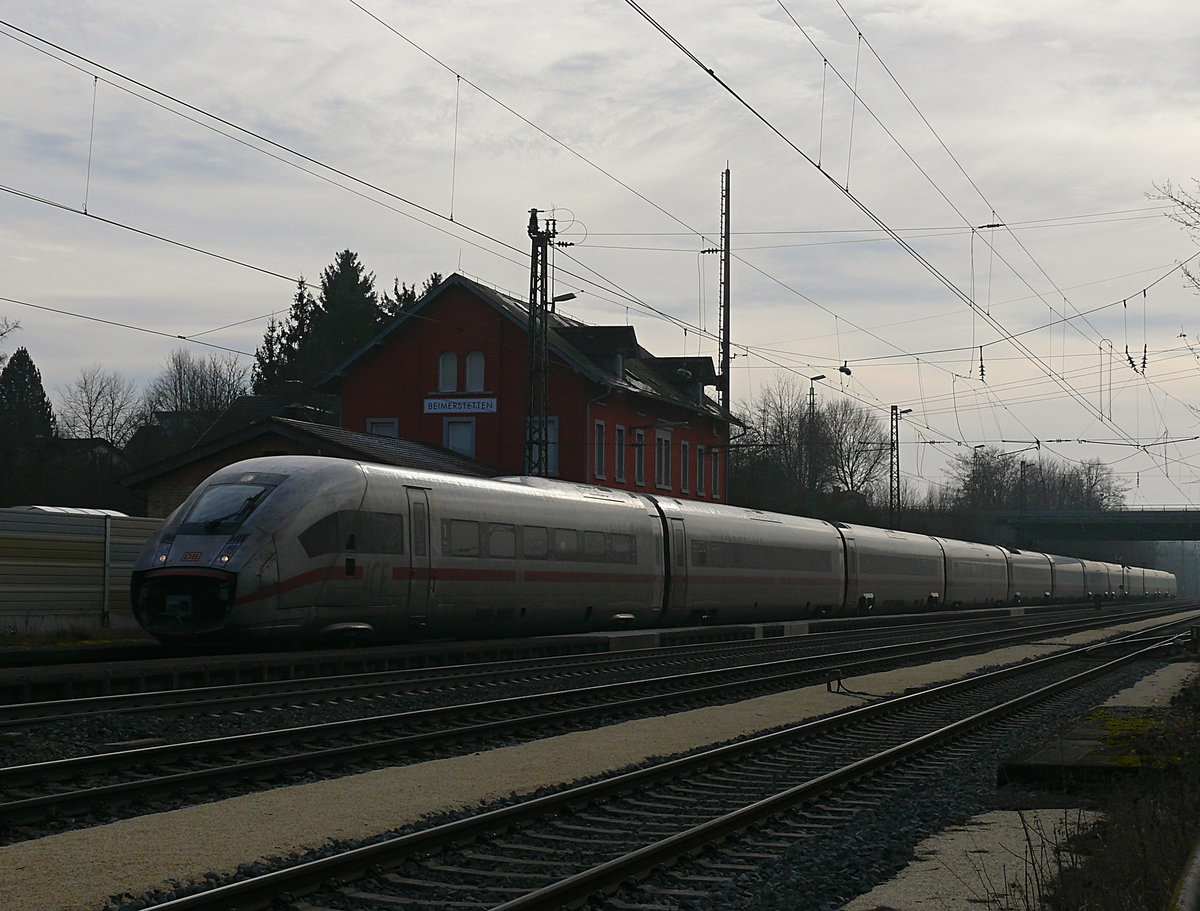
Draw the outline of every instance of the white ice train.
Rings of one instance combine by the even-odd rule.
[[[135,564],[131,596],[141,626],[162,641],[349,638],[380,642],[425,637],[473,637],[795,619],[814,616],[1117,598],[1162,598],[1176,594],[1171,573],[988,545],[536,478],[480,479],[320,457],[282,456],[242,461],[215,472],[167,519]]]

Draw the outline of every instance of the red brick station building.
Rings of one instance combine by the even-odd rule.
[[[455,273],[431,290],[321,381],[320,388],[340,394],[342,429],[439,446],[494,467],[498,474],[524,474],[529,359],[528,304]],[[588,326],[553,312],[548,317],[549,381],[549,475],[566,480],[699,500],[726,500],[725,459],[731,420],[704,391],[717,380],[711,357],[654,357],[639,345],[632,326]]]

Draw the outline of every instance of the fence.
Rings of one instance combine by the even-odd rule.
[[[17,642],[63,635],[90,636],[137,632],[138,628],[131,611],[129,595],[131,567],[142,546],[162,521],[155,519],[63,512],[45,512],[0,508],[0,641]]]

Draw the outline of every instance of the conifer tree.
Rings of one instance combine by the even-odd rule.
[[[308,359],[323,373],[331,369],[373,336],[380,326],[383,316],[374,287],[374,274],[367,272],[354,252],[346,249],[338,254],[333,264],[323,270],[319,297],[311,328],[305,339]]]
[[[56,422],[50,401],[45,392],[40,373],[26,349],[22,346],[14,352],[0,372],[0,445],[7,449],[20,444],[40,440],[45,441],[57,436]]]
[[[304,364],[301,359],[301,350],[311,332],[317,305],[308,289],[305,279],[300,277],[287,319],[281,323],[273,318],[269,323],[261,346],[256,350],[252,378],[253,392],[261,394],[281,393],[297,384],[308,387],[318,378],[312,375],[318,367]]]
[[[397,317],[410,305],[443,281],[439,273],[432,273],[420,288],[395,281],[392,294],[375,292],[375,274],[367,271],[354,251],[344,250],[336,255],[334,262],[323,270],[318,294],[314,297],[303,278],[299,280],[289,313],[282,322],[272,319],[256,352],[252,376],[253,392],[260,394],[285,394],[295,401],[307,401],[312,386],[373,337],[387,320]]]
[[[400,316],[403,311],[427,294],[442,281],[441,273],[433,272],[423,284],[419,293],[416,284],[410,285],[400,282],[398,278],[394,279],[393,291],[391,295],[386,291],[382,292],[380,299],[380,306],[386,318],[394,318]]]
[[[374,288],[374,274],[366,271],[355,253],[344,249],[322,273],[319,295],[314,299],[304,279],[300,280],[287,319],[282,323],[272,320],[257,351],[253,375],[253,388],[256,393],[286,393],[303,399],[303,393],[378,331],[385,315]]]

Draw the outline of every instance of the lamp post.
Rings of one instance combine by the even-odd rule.
[[[816,478],[815,457],[815,443],[816,439],[815,426],[815,382],[826,379],[825,375],[809,377],[810,383],[807,420],[805,424],[805,448],[807,508],[811,513],[815,499]]]
[[[912,409],[900,409],[898,405],[891,405],[890,460],[889,527],[895,529],[899,521],[900,507],[900,476],[899,453],[899,426],[900,418],[905,414],[911,413]]]

